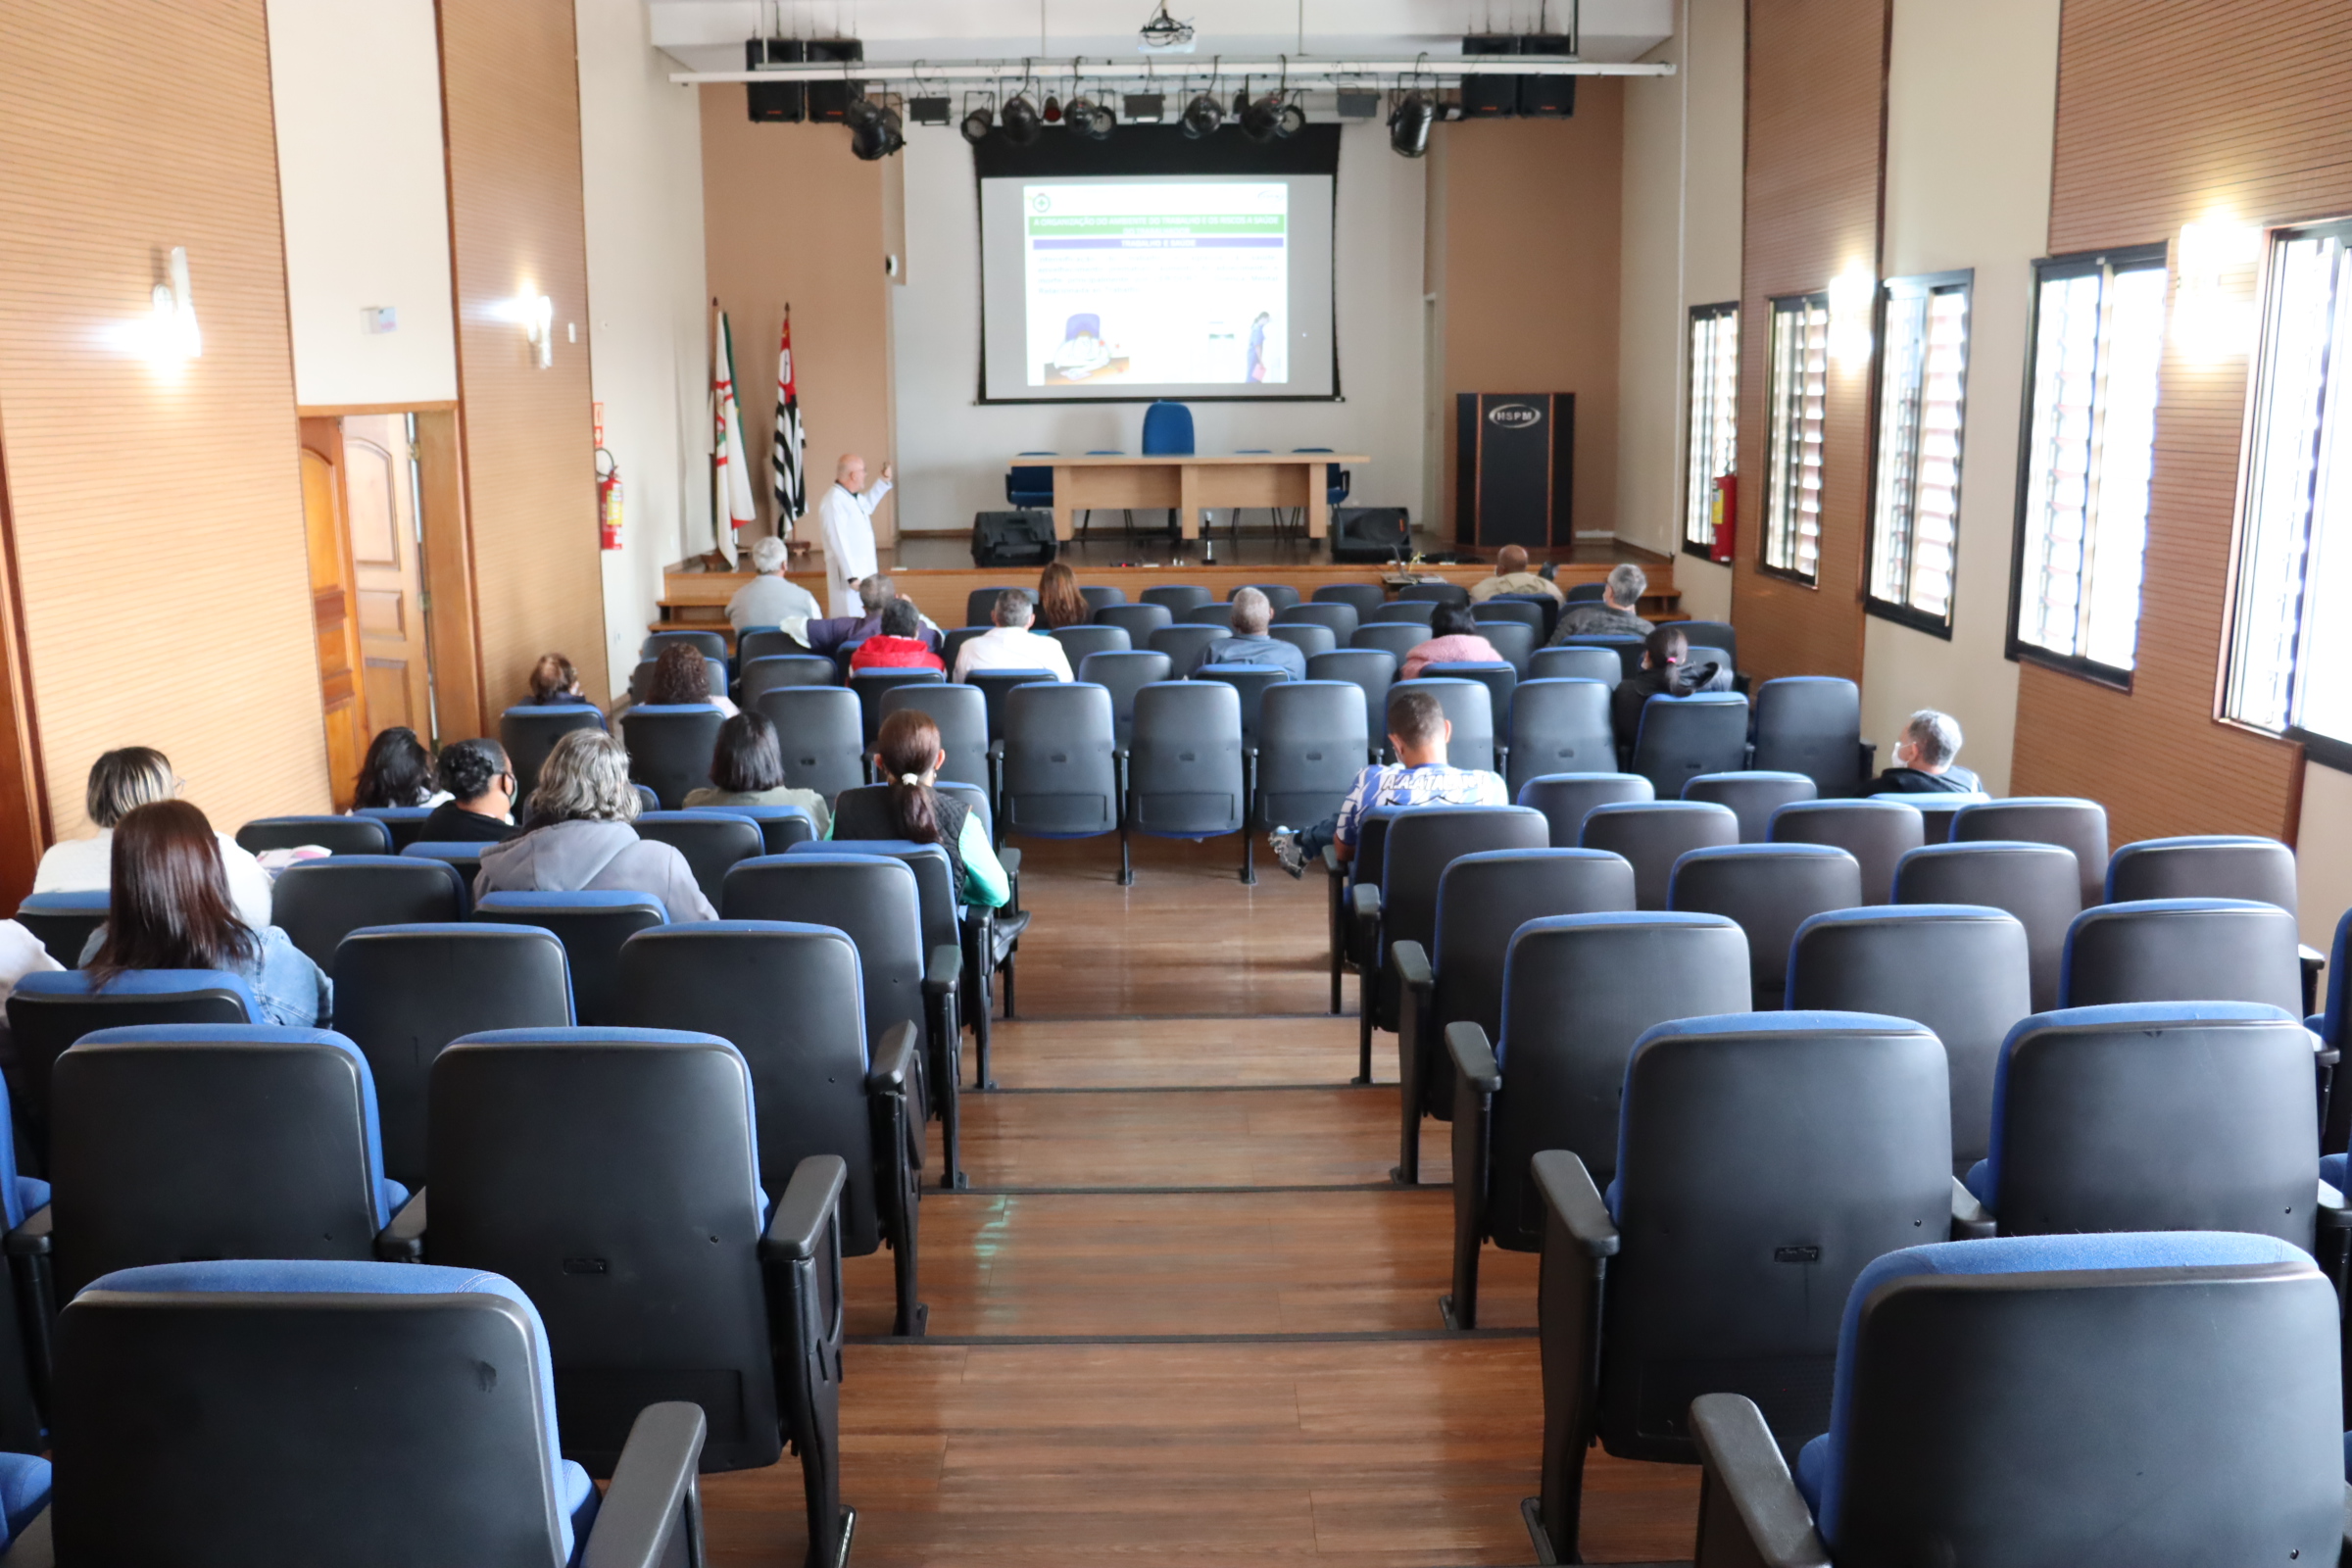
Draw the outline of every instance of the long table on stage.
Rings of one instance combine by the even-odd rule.
[[[1174,509],[1183,539],[1198,538],[1202,508],[1303,508],[1309,539],[1327,536],[1329,513],[1327,464],[1367,464],[1365,456],[1334,453],[1248,453],[1219,454],[1055,457],[1051,464],[1054,475],[1054,519],[1057,539],[1073,538],[1075,514],[1083,511]],[[1014,466],[1049,466],[1028,456],[1010,459]]]

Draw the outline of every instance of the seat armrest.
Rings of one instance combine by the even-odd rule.
[[[1538,1152],[1531,1161],[1534,1179],[1546,1206],[1591,1257],[1608,1257],[1618,1254],[1622,1239],[1607,1210],[1602,1197],[1581,1157],[1571,1152],[1555,1150]]]
[[[656,1568],[688,1557],[679,1547],[700,1542],[701,1516],[697,1472],[707,1434],[707,1421],[700,1406],[680,1400],[646,1405],[633,1423],[593,1525],[582,1560],[584,1568]]]
[[[1501,1088],[1499,1067],[1484,1030],[1474,1022],[1457,1022],[1446,1026],[1445,1043],[1459,1077],[1476,1090],[1491,1096]]]
[[[1022,860],[1022,853],[1019,847],[1007,847],[996,851],[1000,863],[1009,879],[1018,879]]]
[[[1350,921],[1366,933],[1377,930],[1382,911],[1381,889],[1375,885],[1358,883],[1348,889],[1348,905]]]
[[[1808,1509],[1757,1406],[1743,1396],[1710,1393],[1691,1401],[1689,1423],[1704,1468],[1695,1568],[1740,1564],[1773,1568],[1833,1568]],[[1716,1539],[1729,1532],[1735,1540]]]
[[[1326,845],[1322,853],[1322,860],[1328,874],[1334,877],[1344,877],[1346,873],[1344,864],[1339,860],[1336,844]]]
[[[8,1232],[0,1247],[9,1257],[46,1257],[52,1252],[53,1205],[45,1204],[26,1217],[23,1224]]]
[[[932,949],[923,981],[925,994],[934,996],[953,993],[961,983],[962,956],[958,946],[943,944]]]
[[[2352,1230],[2352,1209],[2347,1209],[2344,1195],[2324,1179],[2318,1183],[2317,1200],[2317,1217],[2321,1230]]]
[[[806,1260],[815,1257],[826,1227],[835,1222],[840,1198],[846,1186],[847,1164],[839,1155],[821,1154],[804,1157],[796,1166],[784,1192],[775,1204],[759,1248],[762,1261]]]
[[[426,1189],[419,1189],[376,1237],[374,1245],[375,1255],[379,1260],[401,1262],[420,1262],[427,1224]]]
[[[906,1090],[912,1073],[918,1036],[915,1024],[910,1019],[891,1027],[873,1054],[866,1080],[868,1090],[894,1090],[903,1094]]]
[[[1391,951],[1392,959],[1403,986],[1409,989],[1426,992],[1433,988],[1434,982],[1427,954],[1419,943],[1408,940],[1394,944]]]
[[[1864,738],[1859,744],[1860,778],[1865,784],[1876,776],[1875,760],[1876,757],[1876,743]]]
[[[1996,1234],[1996,1218],[1984,1207],[1958,1177],[1951,1178],[1951,1201],[1950,1240],[1971,1240],[1989,1239]]]

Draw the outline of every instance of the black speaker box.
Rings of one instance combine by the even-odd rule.
[[[1021,566],[1042,566],[1055,560],[1058,549],[1051,512],[1036,510],[976,513],[970,552],[976,567]]]
[[[849,106],[860,96],[860,84],[848,80],[814,81],[808,86],[808,118],[813,122],[838,123],[844,122]],[[812,62],[859,62],[863,60],[862,42],[857,39],[809,39],[805,44],[808,61]]]
[[[1499,74],[1476,74],[1463,75],[1460,88],[1460,105],[1464,119],[1505,118],[1517,113],[1520,77]],[[1470,35],[1462,38],[1462,54],[1467,55],[1515,55],[1521,53],[1521,39],[1516,35]]]
[[[1574,115],[1577,77],[1571,75],[1523,75],[1516,78],[1517,99],[1516,114],[1524,118],[1568,118]],[[1518,40],[1521,54],[1567,57],[1572,41],[1567,35],[1525,35]]]
[[[1403,508],[1344,507],[1332,510],[1330,525],[1330,549],[1333,562],[1380,563],[1410,554],[1409,513]]]
[[[755,122],[803,122],[807,117],[807,89],[800,82],[748,83],[747,94],[750,120]],[[806,59],[806,45],[799,39],[753,39],[746,42],[746,69],[756,71],[767,64],[800,63]]]

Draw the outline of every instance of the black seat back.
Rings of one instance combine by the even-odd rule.
[[[1597,681],[1545,678],[1520,682],[1511,695],[1508,718],[1508,769],[1505,782],[1516,800],[1533,780],[1549,775],[1615,771],[1616,755],[1609,711],[1609,689]]]
[[[845,688],[808,686],[770,689],[757,698],[756,709],[771,720],[777,732],[787,786],[814,791],[829,801],[843,790],[866,782],[861,710],[858,696]]]
[[[931,683],[903,684],[882,692],[880,705],[883,717],[901,710],[920,711],[931,718],[940,735],[940,746],[948,755],[937,773],[939,781],[968,784],[985,791],[992,787],[986,709],[983,693],[967,684]]]
[[[1396,942],[1417,942],[1427,954],[1435,951],[1441,884],[1448,868],[1461,857],[1489,851],[1531,851],[1548,848],[1548,824],[1541,813],[1525,807],[1436,806],[1399,810],[1389,826],[1382,874],[1381,927],[1377,952],[1381,964],[1377,1022],[1384,1028],[1394,1028],[1398,982],[1387,958]]]
[[[1006,720],[1000,818],[1003,832],[1074,837],[1115,832],[1119,821],[1114,729],[1109,693],[1104,688],[1081,683],[1031,684],[1015,687],[1006,696]]]
[[[2273,904],[2222,899],[2166,899],[2097,906],[2078,914],[2067,936],[2060,1006],[2077,1007],[2122,1003],[2194,1001],[2261,1003],[2299,1017],[2302,992],[2297,922],[2293,913]]]
[[[323,969],[331,969],[337,945],[354,929],[374,926],[457,921],[466,918],[469,906],[468,892],[452,863],[434,858],[381,856],[338,856],[292,865],[277,876],[272,892],[272,920],[297,947]]]
[[[882,719],[887,710],[882,704],[886,694],[908,687],[944,683],[943,672],[926,668],[897,667],[877,667],[852,673],[848,681],[849,688],[858,696],[863,745],[870,749],[878,735]]]
[[[771,690],[797,686],[829,686],[837,683],[837,672],[831,660],[808,654],[774,655],[743,662],[737,701],[745,709],[757,709],[760,697]]]
[[[639,706],[626,711],[620,719],[623,743],[629,754],[630,778],[654,791],[662,809],[678,810],[688,793],[710,784],[710,769],[723,716],[715,706],[701,704]]]
[[[1587,814],[1596,806],[1618,804],[1648,804],[1655,800],[1654,787],[1642,776],[1609,771],[1576,772],[1532,775],[1513,792],[1516,803],[1544,811],[1550,824],[1553,848],[1577,848]]]
[[[1729,693],[1704,692],[1679,698],[1653,694],[1644,704],[1628,769],[1649,778],[1661,799],[1679,799],[1684,785],[1698,775],[1740,770],[1746,765],[1748,707],[1744,697]]]
[[[2103,901],[2109,838],[2105,808],[2094,801],[2066,797],[2015,797],[1962,807],[1951,822],[1950,841],[1965,842],[1988,840],[2037,842],[2065,847],[2076,855],[2081,880],[2081,905],[2086,909]]]
[[[1717,803],[1729,807],[1740,819],[1741,844],[1766,843],[1773,813],[1786,806],[1811,801],[1819,794],[1814,780],[1800,772],[1744,770],[1696,776],[1684,784],[1681,799]]]
[[[2003,909],[2021,921],[2028,938],[2033,1011],[2044,1011],[2059,1006],[2068,932],[2080,909],[2081,885],[2073,852],[2041,843],[1976,841],[1925,847],[1905,854],[1897,863],[1893,885],[1894,905],[1982,905]]]
[[[1681,857],[1671,874],[1668,908],[1723,915],[1738,922],[1747,936],[1756,1009],[1781,1007],[1791,943],[1799,927],[1813,915],[1860,906],[1860,873],[1853,858],[1831,846],[1789,845],[1740,845],[1693,850]]]
[[[1277,684],[1264,692],[1256,739],[1259,754],[1254,819],[1263,826],[1307,826],[1334,814],[1365,764],[1369,740],[1361,692],[1350,683],[1334,679]]]
[[[1767,837],[1770,842],[1829,844],[1847,851],[1861,866],[1864,904],[1883,905],[1891,901],[1894,871],[1903,855],[1925,843],[1924,817],[1916,808],[1895,800],[1879,798],[1841,801],[1800,801],[1779,808],[1770,816]]]
[[[2292,911],[2299,906],[2299,890],[2294,851],[2276,839],[2238,835],[2214,835],[2138,841],[2116,850],[2110,859],[2103,893],[2107,903],[2176,898],[2221,898],[2268,902]]]
[[[1850,796],[1862,782],[1860,695],[1857,683],[1838,676],[1788,676],[1763,682],[1755,691],[1755,768],[1804,773],[1814,779],[1823,797]]]
[[[1396,656],[1379,649],[1351,646],[1308,658],[1307,672],[1309,681],[1346,681],[1358,687],[1362,694],[1370,753],[1383,753],[1387,743],[1387,698],[1399,662]]]
[[[1390,689],[1390,701],[1404,690],[1422,690],[1437,698],[1453,729],[1446,750],[1446,761],[1455,768],[1494,771],[1496,735],[1494,705],[1487,688],[1479,682],[1455,678],[1422,677],[1415,680],[1396,682]]]
[[[577,705],[522,706],[508,709],[500,717],[500,739],[515,774],[518,801],[528,801],[546,758],[563,735],[578,729],[605,729],[605,719],[597,709],[583,702]]]
[[[1152,631],[1173,623],[1173,614],[1166,606],[1137,603],[1115,605],[1096,610],[1093,613],[1094,624],[1119,627],[1128,633],[1131,647],[1144,647]]]
[[[1146,685],[1174,678],[1173,662],[1167,654],[1148,651],[1090,655],[1077,668],[1080,681],[1102,686],[1109,693],[1113,710],[1114,736],[1119,750],[1130,746],[1136,694]]]
[[[640,813],[633,825],[641,839],[671,845],[684,857],[705,898],[716,908],[726,873],[737,861],[766,854],[764,833],[751,818],[726,814],[722,809],[710,808],[693,810],[667,810]]]
[[[1625,858],[1634,867],[1638,909],[1666,909],[1673,870],[1682,856],[1693,850],[1739,844],[1738,817],[1727,808],[1710,803],[1672,801],[1630,801],[1589,807],[1579,836],[1580,847],[1609,851]]]
[[[1241,699],[1237,686],[1214,679],[1163,682],[1139,690],[1129,767],[1128,821],[1136,830],[1159,835],[1197,837],[1240,831],[1247,822]]]

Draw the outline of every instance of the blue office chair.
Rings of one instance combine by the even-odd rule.
[[[1196,451],[1194,421],[1190,408],[1178,402],[1162,400],[1151,404],[1146,411],[1140,451],[1147,456],[1168,456],[1193,455]],[[1170,511],[1168,526],[1172,534],[1177,528],[1176,513]]]
[[[1009,467],[1005,477],[1005,492],[1008,505],[1017,510],[1050,509],[1054,503],[1054,470],[1051,466],[1015,464]],[[1024,451],[1020,457],[1056,457],[1056,453],[1049,451]]]

